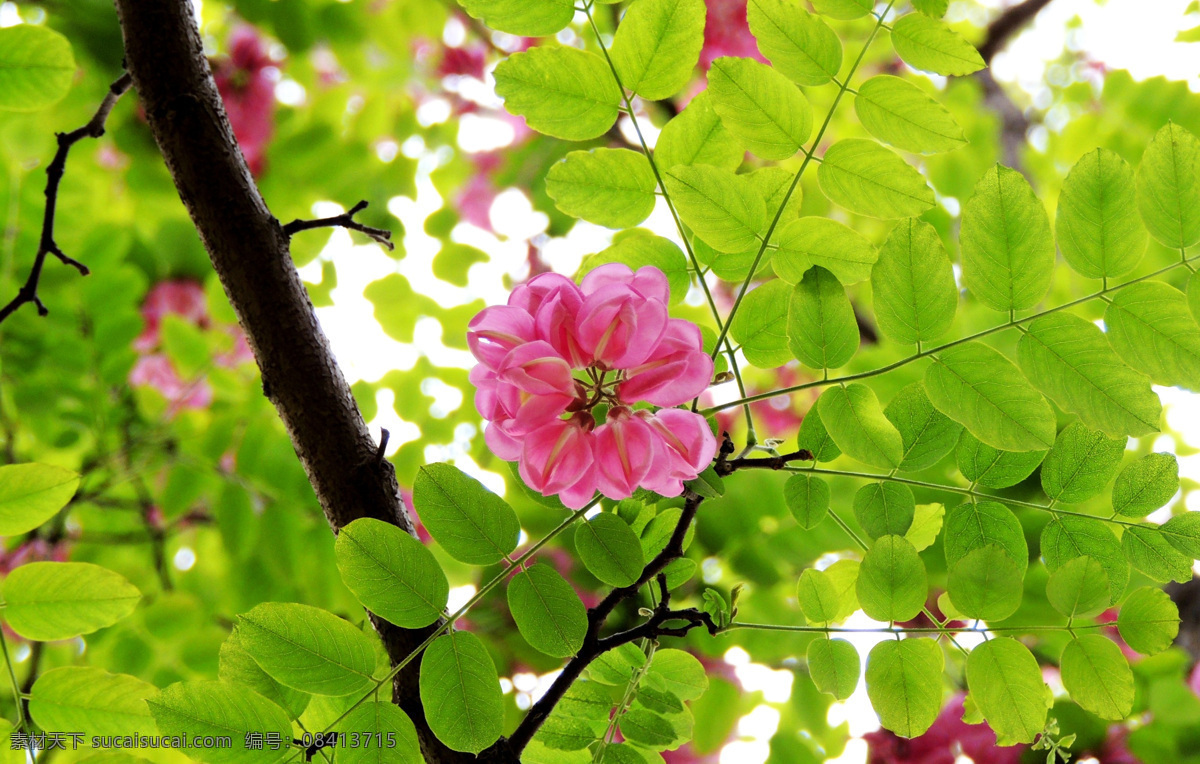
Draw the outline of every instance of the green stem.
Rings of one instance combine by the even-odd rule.
[[[514,567],[522,565],[552,540],[585,515],[600,501],[597,497],[581,509],[577,510],[515,560],[512,565],[488,581],[469,600],[450,616],[420,644],[382,678],[374,681],[373,687],[339,716],[325,727],[324,732],[329,732],[363,703],[375,694],[381,686],[389,683],[436,639],[444,633],[460,618],[509,575]],[[297,750],[297,755],[302,754],[303,750]],[[295,757],[290,757],[287,762],[293,761]]]
[[[593,34],[625,103],[625,110],[637,135],[641,150],[649,163],[661,194],[674,221],[685,250],[721,335],[714,347],[714,356],[725,338],[727,325],[723,323],[713,295],[701,271],[701,266],[664,182],[659,168],[640,128],[630,95],[623,84],[592,15],[591,9],[594,3],[586,3],[585,10]],[[727,340],[725,344],[729,351],[729,361],[742,397],[747,395],[731,345]],[[751,409],[748,404],[743,407],[749,431],[753,439],[755,430]],[[693,411],[698,401],[698,397],[693,403]]]
[[[848,89],[849,83],[863,60],[882,24],[883,20],[896,0],[890,0],[887,6],[881,14],[848,73],[839,85],[838,91],[808,151],[804,153],[804,159],[776,212],[768,228],[747,275],[742,284],[729,315],[716,344],[717,347],[725,337],[755,274],[785,209],[807,168],[814,158],[814,154],[830,124],[839,103]],[[714,346],[713,358],[717,352]]]
[[[945,633],[947,629],[935,627],[889,627],[867,628],[805,626],[782,624],[767,624],[743,622],[734,622],[725,627],[722,632],[738,629],[789,632],[814,633],[885,633],[889,634],[912,633]],[[1076,624],[1070,627],[1062,625],[1028,626],[1002,626],[983,628],[970,628],[952,629],[960,633],[1015,632],[1027,633],[1049,631],[1067,631],[1071,629],[1098,628],[1108,625],[1106,622],[1082,625]]]
[[[1005,323],[962,338],[920,351],[898,361],[873,370],[833,378],[817,380],[747,397],[709,408],[700,412],[706,416],[728,408],[818,387],[871,378],[900,368],[920,359],[959,345],[1011,328],[1019,326],[1047,315],[1079,305],[1130,285],[1151,279],[1200,259],[1200,254],[1184,260],[1177,262],[1146,275],[1112,287],[1106,287],[1099,291],[1064,304],[1020,319],[1011,319]]]
[[[859,478],[871,480],[892,482],[939,491],[955,493],[981,499],[995,501],[1022,507],[1034,509],[1057,515],[1070,515],[1128,526],[1140,525],[1140,522],[1107,518],[1069,510],[1060,509],[1051,505],[1045,505],[976,491],[970,488],[923,481],[883,474],[838,470],[824,468],[787,466],[782,468],[787,471]],[[861,539],[854,539],[861,545]]]
[[[0,651],[2,651],[8,674],[14,699],[17,709],[17,723],[15,731],[24,731],[27,724],[20,686],[18,682],[5,635],[0,627]]]
[[[656,642],[643,639],[642,648],[646,655],[644,662],[630,678],[627,684],[621,700],[609,721],[604,734],[600,737],[598,746],[593,755],[593,764],[603,761],[605,748],[611,743],[620,717],[632,701],[634,694],[641,679],[648,670],[657,646]]]

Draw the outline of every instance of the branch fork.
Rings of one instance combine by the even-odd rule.
[[[32,302],[40,316],[46,316],[49,311],[38,295],[38,289],[47,256],[52,254],[61,262],[78,270],[80,274],[86,276],[90,271],[84,264],[67,255],[57,244],[54,237],[54,228],[59,188],[64,174],[67,157],[73,145],[85,138],[98,138],[105,134],[105,124],[109,115],[122,95],[129,90],[132,84],[131,75],[127,72],[113,82],[93,117],[83,126],[67,133],[56,133],[58,148],[52,160],[46,169],[47,183],[44,193],[46,202],[38,250],[28,278],[15,297],[0,309],[0,323],[5,320],[24,304]]]
[[[391,231],[364,225],[354,220],[354,215],[368,207],[369,203],[364,200],[359,202],[345,213],[330,217],[307,220],[297,219],[283,226],[283,231],[289,239],[297,232],[325,227],[339,227],[344,228],[362,233],[389,250],[394,250],[395,245],[391,240]]]

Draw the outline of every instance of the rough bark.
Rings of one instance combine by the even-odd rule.
[[[393,523],[412,533],[414,528],[401,502],[393,467],[375,456],[377,450],[323,332],[291,258],[287,235],[264,201],[236,144],[204,52],[189,0],[115,0],[125,43],[127,65],[157,144],[248,339],[262,374],[263,391],[276,407],[334,533],[357,518],[370,517]],[[397,676],[393,697],[415,723],[428,762],[457,762],[475,758],[447,750],[430,731],[421,708],[417,686],[419,660]],[[394,663],[406,657],[431,631],[398,628],[378,618],[372,618]]]

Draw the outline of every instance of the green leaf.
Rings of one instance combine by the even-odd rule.
[[[828,484],[819,477],[801,474],[791,475],[784,487],[784,500],[793,516],[804,530],[810,530],[816,527],[827,515],[830,503],[830,490]]]
[[[964,428],[933,407],[927,396],[923,383],[917,381],[903,388],[885,408],[884,414],[900,433],[904,446],[903,458],[899,466],[901,471],[918,471],[933,466],[954,449]]]
[[[490,28],[513,35],[532,37],[538,37],[556,34],[570,24],[574,16],[574,6],[570,0],[457,0],[469,15],[484,22]]]
[[[1115,604],[1123,594],[1129,580],[1129,567],[1120,543],[1106,524],[1097,519],[1068,515],[1056,515],[1043,529],[1041,537],[1041,552],[1048,571],[1052,574],[1068,561],[1084,555],[1094,558],[1104,567],[1110,586],[1110,601]]]
[[[694,656],[682,650],[666,648],[656,650],[651,660],[648,671],[644,679],[652,683],[660,685],[674,696],[685,701],[695,700],[705,693],[709,685],[708,677],[703,664]]]
[[[248,749],[245,744],[248,733],[275,734],[288,742],[292,737],[292,725],[285,712],[273,703],[247,688],[214,681],[203,680],[180,682],[170,685],[155,697],[146,701],[157,724],[158,732],[163,735],[184,736],[190,740],[198,736],[230,737],[232,748],[189,748],[189,755],[212,764],[279,761],[287,752],[287,748],[277,752]]]
[[[472,265],[482,262],[487,262],[490,258],[486,253],[474,247],[454,242],[444,242],[441,248],[432,260],[432,271],[437,278],[460,287],[466,287],[469,283],[469,271]]]
[[[871,273],[874,308],[880,332],[893,341],[909,344],[932,340],[945,334],[953,323],[958,301],[958,288],[955,282],[952,266],[940,237],[932,225],[919,220],[909,219],[898,223],[879,252],[879,260]]]
[[[749,28],[756,39],[758,48],[777,70],[799,84],[806,86],[820,86],[836,77],[842,62],[842,46],[835,32],[822,20],[797,5],[786,0],[750,0],[747,6]]]
[[[860,561],[851,559],[843,559],[837,561],[823,571],[833,583],[838,595],[840,606],[834,621],[843,621],[860,608],[856,591],[857,580],[861,565]]]
[[[1077,316],[1065,313],[1053,313],[1032,321],[1018,343],[1018,364],[1031,383],[1067,411],[1078,414],[1085,424],[1115,436],[1140,436],[1159,431],[1161,405],[1146,376],[1126,365],[1117,355],[1096,325]]]
[[[1023,591],[1023,569],[1011,557],[1007,549],[996,544],[987,544],[971,551],[961,558],[949,571],[947,590],[951,601],[958,612],[969,618],[990,621],[998,621],[1010,617],[1020,607]]]
[[[730,326],[730,334],[736,342],[740,344],[747,359],[751,364],[760,368],[774,368],[782,365],[791,359],[786,330],[792,286],[783,281],[773,280],[759,286],[746,294]]]
[[[956,462],[960,472],[968,480],[989,488],[997,489],[1013,486],[1025,480],[1041,463],[1049,450],[1041,450],[1018,452],[1001,451],[983,443],[968,431],[964,430],[960,437],[956,453]]]
[[[587,257],[580,267],[578,276],[582,277],[595,268],[606,263],[622,263],[635,270],[648,265],[656,267],[666,275],[670,290],[670,305],[680,304],[686,296],[691,282],[691,274],[687,260],[677,244],[643,229],[629,229],[621,231],[614,236],[612,244],[601,252]]]
[[[963,276],[967,287],[982,303],[996,310],[1007,312],[1034,307],[1049,289],[1055,261],[1055,246],[1045,208],[1021,173],[1001,165],[995,165],[979,180],[972,197],[963,208],[960,238],[962,249]]]
[[[1099,432],[1091,430],[1080,422],[1074,422],[1060,433],[1042,466],[1041,484],[1046,495],[1060,503],[1080,503],[1100,493],[1116,473],[1124,454],[1126,439],[1112,439]]]
[[[1152,235],[1167,247],[1176,249],[1191,246],[1200,240],[1200,140],[1185,128],[1170,122],[1159,130],[1144,152],[1136,175],[1138,207],[1144,222]]]
[[[1048,602],[1060,613],[1069,619],[1088,618],[1098,615],[1110,606],[1111,596],[1108,576],[1100,562],[1088,556],[1081,556],[1068,561],[1049,576],[1046,589]]]
[[[447,603],[449,586],[445,575],[431,552],[419,541],[395,525],[371,518],[360,518],[341,530],[335,544],[337,564],[342,580],[364,607],[397,625],[406,628],[419,628],[437,621]]]
[[[1115,513],[1122,516],[1140,518],[1167,504],[1179,489],[1178,463],[1175,455],[1170,453],[1152,453],[1128,464],[1118,475],[1112,491],[1112,504]]]
[[[927,394],[932,404],[940,411],[964,426],[981,441],[995,448],[1013,451],[1030,451],[1048,448],[1054,443],[1056,422],[1053,410],[1043,396],[1028,383],[1014,364],[996,350],[976,340],[941,351],[926,370],[924,381]]]
[[[616,648],[605,652],[588,666],[588,674],[592,681],[608,686],[624,687],[630,680],[635,672],[642,668],[646,661],[646,655],[636,644],[626,643]]]
[[[482,641],[470,632],[455,631],[438,638],[425,651],[422,657],[419,682],[420,696],[430,727],[440,740],[452,750],[477,753],[487,748],[498,739],[503,730],[503,698],[495,666]]]
[[[949,0],[913,0],[912,4],[914,9],[934,18],[940,18],[945,15],[949,5]]]
[[[1064,257],[1072,268],[1082,275],[1091,278],[1104,278],[1120,276],[1132,271],[1141,259],[1149,237],[1138,216],[1133,171],[1121,156],[1107,149],[1099,148],[1083,156],[1074,166],[1065,179],[1059,198],[1056,216],[1056,238]]]
[[[546,175],[546,191],[558,208],[569,215],[612,228],[625,228],[638,225],[650,215],[655,205],[657,182],[649,162],[642,153],[626,149],[597,148],[589,151],[574,151],[552,166]]]
[[[154,735],[156,728],[145,700],[159,693],[154,685],[132,676],[110,673],[100,668],[88,666],[70,666],[52,669],[38,676],[30,691],[29,712],[35,722],[44,730],[68,730],[82,732],[86,735]]]
[[[818,170],[818,183],[823,193],[833,202],[851,211],[865,216],[885,219],[915,217],[935,206],[933,192],[919,172],[895,153],[871,140],[850,138],[838,141],[825,152]]]
[[[71,45],[64,36],[44,26],[29,24],[17,24],[0,30],[0,110],[24,112],[37,111],[51,106],[64,98],[70,88],[76,69]]]
[[[864,555],[856,584],[856,594],[863,611],[873,619],[883,621],[904,621],[912,619],[922,611],[927,595],[927,580],[925,566],[912,544],[902,537],[889,535],[878,538]]]
[[[1160,526],[1160,531],[1171,545],[1193,559],[1200,559],[1200,513],[1188,511],[1170,518],[1167,522]]]
[[[767,221],[765,202],[744,176],[735,175],[732,171],[707,165],[676,166],[664,173],[664,182],[681,218],[701,239],[720,252],[739,253],[758,246],[760,230],[764,229]]]
[[[309,694],[287,687],[277,682],[259,666],[242,645],[240,631],[235,627],[220,648],[218,676],[221,681],[250,688],[268,700],[284,709],[292,719],[298,718],[305,710],[312,698]]]
[[[335,726],[335,730],[345,737],[345,745],[340,745],[336,750],[336,764],[422,764],[425,760],[421,753],[420,744],[415,727],[404,711],[391,702],[377,701],[367,701],[352,711]]]
[[[798,152],[811,133],[813,120],[811,106],[798,87],[783,75],[766,65],[749,58],[721,57],[713,61],[708,74],[708,89],[713,107],[726,127],[750,152],[763,159],[780,160],[789,158]]]
[[[503,559],[516,548],[520,529],[516,514],[504,500],[489,491],[478,481],[449,464],[430,464],[421,468],[414,483],[413,503],[424,525],[446,552],[459,561],[475,565],[492,565]]]
[[[923,14],[911,13],[898,18],[892,25],[891,38],[897,54],[906,63],[916,69],[943,75],[963,76],[985,68],[986,64],[975,48],[943,22]]]
[[[632,743],[657,751],[675,749],[692,737],[693,720],[690,714],[662,715],[641,707],[635,706],[619,717],[619,728],[624,738]]]
[[[1163,590],[1153,587],[1142,587],[1134,590],[1121,606],[1117,623],[1120,636],[1134,650],[1145,655],[1154,655],[1170,647],[1179,631],[1179,616],[1177,606]]]
[[[539,651],[555,657],[567,657],[579,651],[588,628],[586,609],[570,584],[549,565],[535,564],[516,574],[508,584],[508,604],[519,631],[529,644]]]
[[[832,695],[839,700],[844,700],[850,697],[856,689],[861,669],[859,656],[854,646],[844,639],[823,638],[814,640],[809,644],[806,657],[810,676],[819,691]]]
[[[1074,701],[1086,710],[1104,719],[1122,721],[1131,713],[1135,694],[1133,674],[1125,657],[1118,646],[1110,638],[1097,634],[1087,634],[1071,641],[1063,651],[1060,662],[1062,682]]]
[[[608,131],[616,121],[622,96],[604,60],[596,54],[566,46],[541,46],[513,54],[501,62],[494,71],[496,93],[504,99],[505,108],[512,114],[524,117],[529,127],[537,131],[560,139],[581,141],[598,137]]]
[[[1122,548],[1126,557],[1132,566],[1154,581],[1165,583],[1169,581],[1186,582],[1192,579],[1192,558],[1175,549],[1154,525],[1125,526],[1121,541]]]
[[[995,545],[1003,549],[1017,565],[1023,576],[1028,564],[1029,552],[1021,523],[1005,505],[992,501],[977,502],[967,502],[951,509],[945,520],[944,550],[948,569],[952,569],[971,552],[989,545]]]
[[[783,225],[772,239],[779,246],[772,259],[772,267],[778,276],[789,283],[797,284],[811,267],[818,265],[834,273],[843,284],[853,284],[869,278],[879,255],[872,243],[859,233],[841,223],[824,217],[806,216]]]
[[[868,535],[873,539],[889,535],[902,536],[906,534],[913,522],[915,510],[915,500],[911,489],[906,485],[900,483],[880,481],[866,484],[857,491],[853,503],[855,517]]]
[[[779,211],[779,218],[776,230],[780,227],[800,218],[803,201],[802,189],[796,178],[796,174],[780,166],[773,165],[755,169],[743,176],[764,200],[769,220]],[[752,252],[757,255],[757,247]]]
[[[1158,384],[1177,386],[1200,392],[1200,328],[1190,312],[1185,295],[1171,285],[1158,281],[1144,281],[1119,290],[1106,309],[1104,318],[1109,341],[1124,361],[1134,368],[1147,374]]]
[[[804,364],[814,369],[837,369],[849,362],[858,349],[860,338],[856,316],[845,289],[833,274],[820,266],[813,266],[793,289],[790,297],[787,324],[788,345],[793,355]]]
[[[905,533],[905,537],[915,548],[919,552],[933,545],[942,529],[945,515],[945,508],[943,504],[937,503],[915,505],[914,518],[909,530]]]
[[[874,392],[869,388],[857,382],[848,385],[831,387],[822,394],[817,403],[822,422],[841,451],[854,458],[867,464],[884,469],[893,469],[898,467],[903,456],[903,442],[899,432],[884,415]]]
[[[823,571],[812,568],[804,569],[799,579],[797,593],[798,602],[805,619],[815,626],[827,626],[835,620],[840,607],[839,596],[833,582]]]
[[[20,636],[37,641],[56,641],[91,633],[115,623],[132,613],[141,598],[141,592],[122,576],[108,569],[88,563],[33,562],[16,568],[9,573],[3,584],[4,616],[10,628]]]
[[[706,10],[704,0],[639,0],[630,5],[615,33],[610,51],[612,62],[623,87],[648,100],[662,100],[674,95],[689,83],[703,46]]]
[[[817,405],[812,405],[802,419],[797,441],[797,448],[807,450],[814,455],[814,464],[822,462],[829,462],[841,455],[841,450],[829,435],[821,418]]]
[[[645,562],[639,537],[624,520],[612,513],[602,512],[577,528],[574,538],[576,550],[585,567],[600,581],[615,587],[629,586],[641,576]]]
[[[0,466],[0,536],[15,536],[23,534],[41,525],[60,511],[73,497],[80,481],[79,475],[71,471],[47,464],[30,463]]]
[[[667,123],[660,134],[654,148],[654,157],[661,170],[668,170],[679,165],[710,165],[731,171],[736,170],[743,162],[745,150],[723,124],[712,106],[711,98],[706,89],[692,99],[685,109]]]
[[[1042,679],[1041,670],[1035,658],[1024,645],[1010,637],[995,637],[971,650],[966,660],[966,676],[971,698],[996,733],[998,745],[1005,746],[1021,743],[1030,743],[1043,731],[1052,695]]]
[[[370,686],[375,665],[374,647],[367,636],[352,624],[321,608],[294,603],[263,603],[238,617],[241,644],[266,673],[285,686],[318,695],[343,696],[362,691]]]
[[[841,20],[848,20],[857,18],[870,14],[874,6],[872,0],[812,0],[812,4],[817,13]]]
[[[944,655],[935,640],[924,638],[900,640],[884,640],[875,645],[869,653],[865,677],[868,695],[883,727],[905,738],[912,738],[923,734],[935,721],[941,708],[943,679]]]
[[[652,561],[656,557],[666,548],[677,526],[682,515],[682,510],[676,507],[661,509],[657,513],[643,529],[641,535],[641,541],[644,558],[648,561]],[[694,537],[695,525],[691,524],[685,534],[682,546],[685,551]]]
[[[1200,322],[1200,271],[1198,271],[1189,278],[1187,288],[1186,295],[1189,309],[1192,314],[1193,318]]]
[[[876,138],[897,148],[918,153],[936,153],[954,150],[966,144],[964,133],[948,110],[917,86],[901,78],[889,75],[880,75],[870,79],[859,87],[854,103],[856,113],[864,128]]]

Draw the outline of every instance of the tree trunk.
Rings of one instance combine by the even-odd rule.
[[[115,0],[124,38],[127,65],[157,144],[248,339],[262,374],[263,391],[276,407],[334,533],[357,518],[369,517],[395,524],[413,534],[414,529],[400,499],[392,464],[376,457],[377,449],[334,357],[291,258],[287,236],[261,196],[236,143],[211,73],[189,0]],[[396,677],[394,699],[415,723],[428,762],[457,762],[475,758],[446,749],[429,730],[420,703],[417,684],[420,660],[414,661]],[[409,630],[372,618],[394,664],[406,657],[433,629]]]

